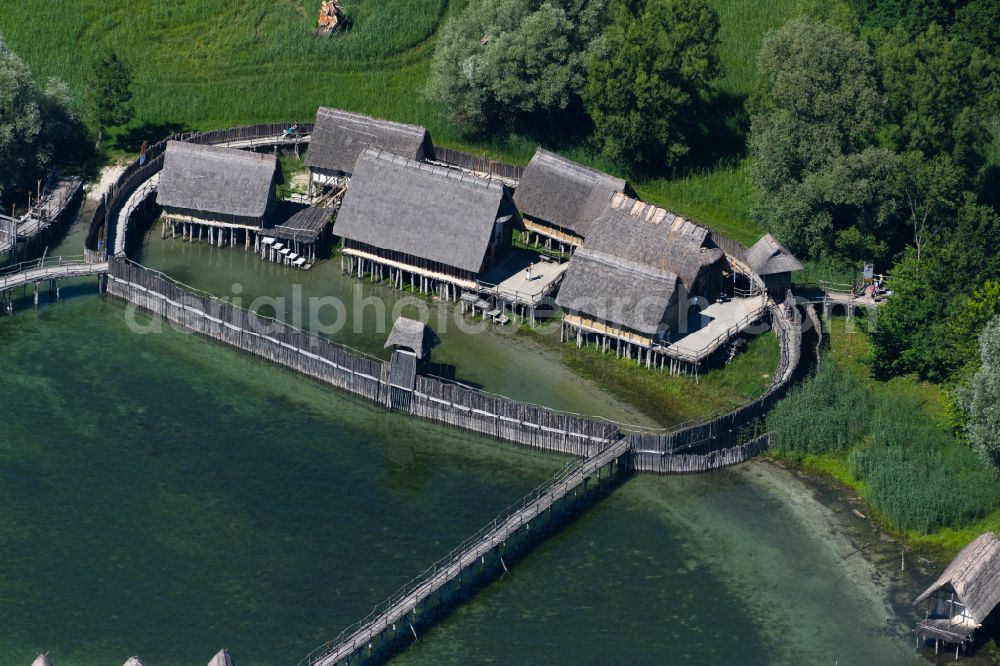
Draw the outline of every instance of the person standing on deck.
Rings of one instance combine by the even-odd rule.
[[[533,263],[529,263],[528,267],[526,269],[526,278],[527,282],[532,280],[532,275]]]

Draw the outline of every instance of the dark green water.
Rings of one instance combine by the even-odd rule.
[[[122,304],[91,294],[0,320],[0,576],[0,664],[29,663],[38,650],[49,650],[60,664],[108,664],[137,653],[151,664],[202,664],[221,646],[233,649],[244,664],[294,663],[319,643],[332,637],[559,468],[563,460],[527,453],[377,410],[310,382],[207,341],[178,333],[138,336],[126,329]]]

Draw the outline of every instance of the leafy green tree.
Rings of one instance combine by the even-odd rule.
[[[992,62],[987,53],[964,42],[957,37],[949,37],[941,26],[933,22],[927,29],[912,37],[901,28],[874,36],[878,46],[876,53],[886,99],[887,123],[879,130],[883,145],[897,151],[919,151],[929,158],[947,153],[963,171],[970,182],[985,161],[984,148],[990,141],[989,133],[983,121],[986,114],[982,104],[988,92]]]
[[[791,20],[767,36],[758,57],[761,84],[748,104],[752,113],[749,145],[752,156],[751,171],[755,192],[754,214],[763,226],[787,243],[793,251],[816,257],[851,254],[867,247],[866,258],[879,258],[888,251],[890,231],[885,230],[894,205],[890,197],[896,166],[892,153],[873,146],[883,104],[877,89],[875,63],[866,45],[856,37],[828,22],[803,17]]]
[[[919,264],[923,249],[949,217],[959,200],[959,189],[962,177],[949,154],[944,153],[928,159],[918,151],[912,151],[900,156],[895,170],[897,191],[905,206],[912,231],[912,239],[916,252],[916,260]]]
[[[88,103],[89,111],[98,133],[97,146],[101,144],[106,129],[123,125],[131,121],[134,116],[134,110],[131,103],[132,97],[132,74],[127,64],[119,58],[114,51],[106,51],[94,61],[88,83]]]
[[[649,0],[640,8],[619,4],[615,6],[610,23],[602,39],[587,60],[587,84],[583,93],[585,106],[595,125],[595,135],[606,157],[620,163],[649,167],[672,166],[689,151],[689,136],[697,127],[696,106],[718,74],[719,20],[717,12],[704,0]]]
[[[426,94],[446,108],[454,121],[469,129],[482,131],[499,122],[510,122],[528,114],[566,109],[577,96],[584,83],[584,60],[601,24],[602,0],[481,0],[472,4],[444,27],[436,45]]]
[[[74,121],[70,108],[70,95],[65,85],[52,79],[45,90],[40,90],[32,79],[29,69],[18,56],[9,49],[0,37],[0,196],[17,185],[32,181],[40,175],[40,171],[51,162],[58,141],[66,136],[70,124]]]
[[[972,195],[968,195],[950,226],[937,236],[938,240],[927,247],[921,260],[917,261],[915,248],[910,248],[891,271],[889,285],[894,293],[879,310],[875,328],[871,333],[873,342],[871,364],[877,376],[883,377],[914,372],[924,378],[939,382],[947,381],[975,356],[976,337],[987,320],[998,312],[996,280],[1000,279],[1000,216],[990,207],[976,204]]]
[[[993,318],[984,329],[979,340],[980,366],[965,391],[965,404],[967,411],[967,435],[972,445],[996,470],[1000,472],[1000,316]]]

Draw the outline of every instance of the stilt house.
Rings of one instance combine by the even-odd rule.
[[[263,225],[265,219],[275,204],[275,186],[279,175],[276,156],[227,148],[170,141],[165,150],[164,164],[157,189],[157,202],[163,209],[164,226],[179,227],[184,238],[203,237],[207,231],[209,240],[220,245],[224,242],[234,246],[239,238],[248,247]]]
[[[319,107],[305,162],[310,169],[309,193],[316,188],[339,185],[352,174],[355,165],[362,151],[368,147],[379,149],[417,161],[422,161],[434,152],[429,132],[423,127],[398,123],[330,108]]]
[[[566,276],[556,301],[564,311],[564,325],[581,340],[583,335],[596,334],[607,350],[612,344],[619,353],[636,354],[648,364],[650,349],[669,340],[682,314],[686,315],[687,300],[692,294],[711,298],[723,288],[724,253],[712,244],[706,229],[661,208],[621,195],[615,195],[611,203],[593,225],[586,240],[570,261]]]
[[[478,275],[503,257],[510,247],[513,227],[521,221],[507,187],[498,181],[481,178],[455,170],[419,162],[378,150],[366,149],[359,158],[334,228],[334,234],[343,239],[343,259],[347,261],[346,270],[355,275],[373,274],[377,279],[389,279],[400,289],[408,281],[411,287],[453,300],[458,299],[459,289],[476,289]]]
[[[803,269],[802,264],[776,239],[770,234],[766,234],[749,249],[746,256],[747,263],[751,270],[762,278],[766,289],[773,299],[780,301],[784,299],[786,292],[792,285],[791,273]]]
[[[526,169],[515,191],[514,200],[523,217],[526,232],[542,239],[548,249],[552,249],[554,243],[570,251],[581,246],[595,220],[604,212],[615,193],[629,194],[630,189],[625,181],[574,162],[539,147]]]
[[[931,586],[913,602],[915,606],[927,601],[927,617],[916,625],[915,632],[920,639],[956,645],[956,659],[959,647],[964,648],[972,642],[974,633],[983,623],[1000,602],[1000,540],[993,532],[986,532],[978,537],[965,547]]]

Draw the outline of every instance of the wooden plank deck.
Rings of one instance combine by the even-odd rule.
[[[73,261],[64,263],[49,264],[17,271],[0,276],[0,292],[5,291],[21,286],[46,280],[98,275],[108,272],[109,262],[92,263],[84,261]]]
[[[485,533],[482,538],[458,554],[384,612],[317,656],[310,657],[307,663],[317,666],[333,666],[349,659],[360,650],[365,650],[383,633],[397,624],[404,624],[405,617],[425,601],[457,579],[468,568],[478,563],[486,555],[512,537],[520,529],[581,486],[602,468],[628,454],[631,448],[631,441],[625,438],[609,445],[596,455],[586,460],[550,486],[534,500]]]

